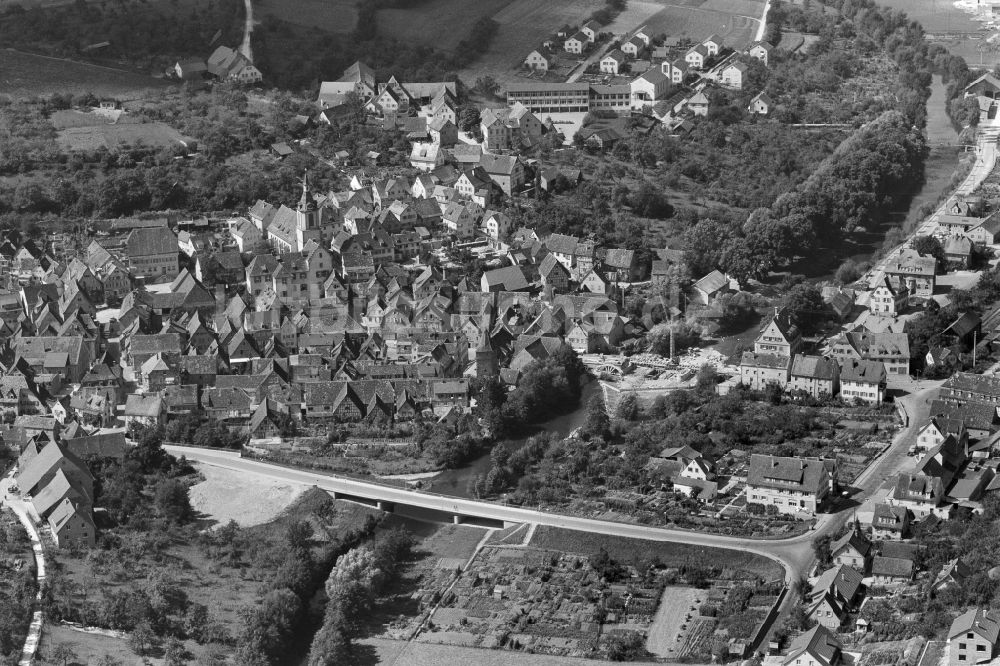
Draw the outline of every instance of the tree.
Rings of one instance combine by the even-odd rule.
[[[142,621],[134,627],[128,638],[128,642],[131,649],[140,656],[144,656],[154,643],[155,635],[148,622]]]
[[[472,132],[479,126],[481,117],[480,111],[478,107],[469,103],[459,108],[457,120],[459,129],[464,132]]]
[[[657,324],[650,329],[646,337],[650,351],[668,357],[670,353],[670,335],[672,330],[674,335],[675,351],[679,352],[689,347],[696,345],[699,339],[699,331],[694,324],[684,321],[674,321],[676,322]]]
[[[920,255],[927,256],[933,256],[936,260],[939,271],[943,271],[947,264],[944,247],[938,238],[932,235],[926,236],[919,236],[912,241],[912,248],[917,251]]]
[[[188,661],[188,653],[182,642],[175,637],[171,637],[167,641],[165,648],[164,659],[164,666],[184,666]]]
[[[484,75],[477,78],[474,86],[477,91],[483,94],[492,96],[495,95],[499,87],[499,85],[495,78],[489,75]]]
[[[588,402],[585,422],[583,430],[590,436],[595,437],[602,437],[606,435],[610,429],[610,420],[607,412],[603,394],[598,392],[592,396]]]
[[[835,276],[837,281],[844,285],[852,284],[860,278],[863,272],[862,268],[852,259],[846,259],[837,270]]]
[[[311,646],[308,658],[308,666],[337,666],[348,663],[351,651],[351,640],[344,630],[342,623],[330,621],[328,618],[315,636]]]
[[[52,650],[50,657],[53,661],[64,666],[68,666],[71,660],[75,661],[78,656],[75,650],[75,644],[63,642],[55,645]]]
[[[787,293],[784,302],[785,311],[791,322],[796,325],[803,334],[811,335],[819,331],[824,323],[831,318],[832,312],[824,301],[819,287],[814,284],[798,284]]]
[[[633,391],[622,395],[616,408],[616,417],[623,420],[629,421],[633,421],[637,419],[639,415],[639,408],[637,396]]]
[[[193,510],[190,503],[187,486],[177,479],[165,479],[157,485],[155,494],[154,505],[159,515],[170,523],[181,524],[188,522],[193,516]]]

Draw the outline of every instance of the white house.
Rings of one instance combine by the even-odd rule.
[[[578,32],[567,39],[564,43],[564,50],[569,53],[578,54],[582,54],[586,45],[589,41],[583,32]]]
[[[700,44],[686,52],[685,59],[688,65],[696,69],[703,69],[706,61],[709,56],[709,53],[707,49],[703,44]]]
[[[772,100],[763,92],[762,92],[753,97],[748,107],[748,112],[757,115],[767,115],[773,106]]]
[[[620,73],[622,65],[626,62],[625,54],[618,49],[614,49],[604,56],[600,62],[600,71],[606,73],[616,75]]]
[[[718,34],[713,34],[701,43],[704,46],[709,56],[718,56],[721,51],[724,47],[723,39]]]
[[[765,41],[760,41],[753,44],[748,51],[748,55],[759,60],[767,66],[770,55],[774,48],[771,44]]]
[[[639,52],[645,48],[645,43],[637,37],[632,37],[621,45],[621,51],[627,55],[634,58],[638,56]]]
[[[549,71],[549,58],[537,50],[533,50],[525,59],[524,63],[527,68],[540,71]]]
[[[739,62],[734,62],[725,66],[720,73],[720,82],[722,85],[732,89],[741,90],[746,80],[746,75],[749,69],[746,64]]]

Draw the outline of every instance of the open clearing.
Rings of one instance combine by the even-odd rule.
[[[761,577],[766,581],[784,579],[784,570],[778,563],[759,555],[742,551],[668,542],[661,542],[593,534],[546,526],[539,526],[530,544],[531,547],[585,554],[593,554],[603,548],[614,558],[628,563],[638,556],[646,559],[656,556],[664,566],[673,567],[696,565],[703,567],[713,567],[741,571]]]
[[[128,664],[140,662],[140,658],[128,647],[124,639],[109,635],[80,631],[69,626],[46,623],[42,636],[40,651],[41,655],[50,654],[54,646],[61,644],[70,644],[77,656],[69,663],[97,664],[106,654]],[[163,662],[158,659],[151,660],[155,665]],[[51,663],[46,660],[42,663]]]
[[[90,92],[98,96],[109,96],[121,99],[138,99],[149,88],[162,88],[169,84],[165,81],[129,71],[24,53],[8,49],[0,49],[0,97],[18,98],[57,93],[80,94]]]
[[[666,586],[652,624],[649,628],[646,646],[650,653],[663,657],[676,656],[676,652],[682,632],[681,627],[684,623],[685,616],[689,613],[692,606],[697,607],[698,601],[707,596],[707,590],[698,590],[692,587]]]
[[[204,514],[222,525],[234,520],[243,527],[265,523],[273,519],[296,500],[307,489],[307,485],[276,481],[264,476],[225,469],[208,465],[196,465],[199,471],[206,479],[190,488],[191,503],[195,511]]]

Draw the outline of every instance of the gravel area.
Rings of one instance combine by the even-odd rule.
[[[222,525],[234,520],[243,527],[265,523],[273,519],[292,503],[307,489],[308,485],[274,480],[261,475],[195,463],[196,467],[205,480],[191,487],[189,493],[192,506],[196,512],[200,513]]]

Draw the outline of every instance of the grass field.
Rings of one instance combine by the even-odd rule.
[[[727,549],[696,546],[671,542],[661,542],[599,535],[539,525],[530,544],[531,547],[585,554],[597,553],[602,547],[614,558],[627,562],[633,561],[636,557],[649,558],[656,554],[665,566],[672,567],[695,565],[735,570],[758,576],[767,581],[784,578],[784,572],[781,566],[771,560],[755,554]]]
[[[48,95],[56,93],[80,94],[89,92],[99,96],[109,96],[121,99],[139,99],[146,89],[166,87],[167,81],[128,71],[24,53],[7,49],[0,49],[0,97],[16,98]]]
[[[83,632],[68,626],[46,623],[39,649],[43,664],[57,663],[46,658],[55,646],[62,644],[71,646],[77,656],[69,663],[97,664],[106,654],[124,663],[141,663],[141,659],[129,648],[125,640],[111,635]],[[153,663],[160,664],[163,660],[151,659]]]
[[[296,0],[292,2],[285,0],[255,0],[255,14],[268,15],[295,25],[323,30],[327,32],[345,34],[353,30],[357,21],[356,0]]]

